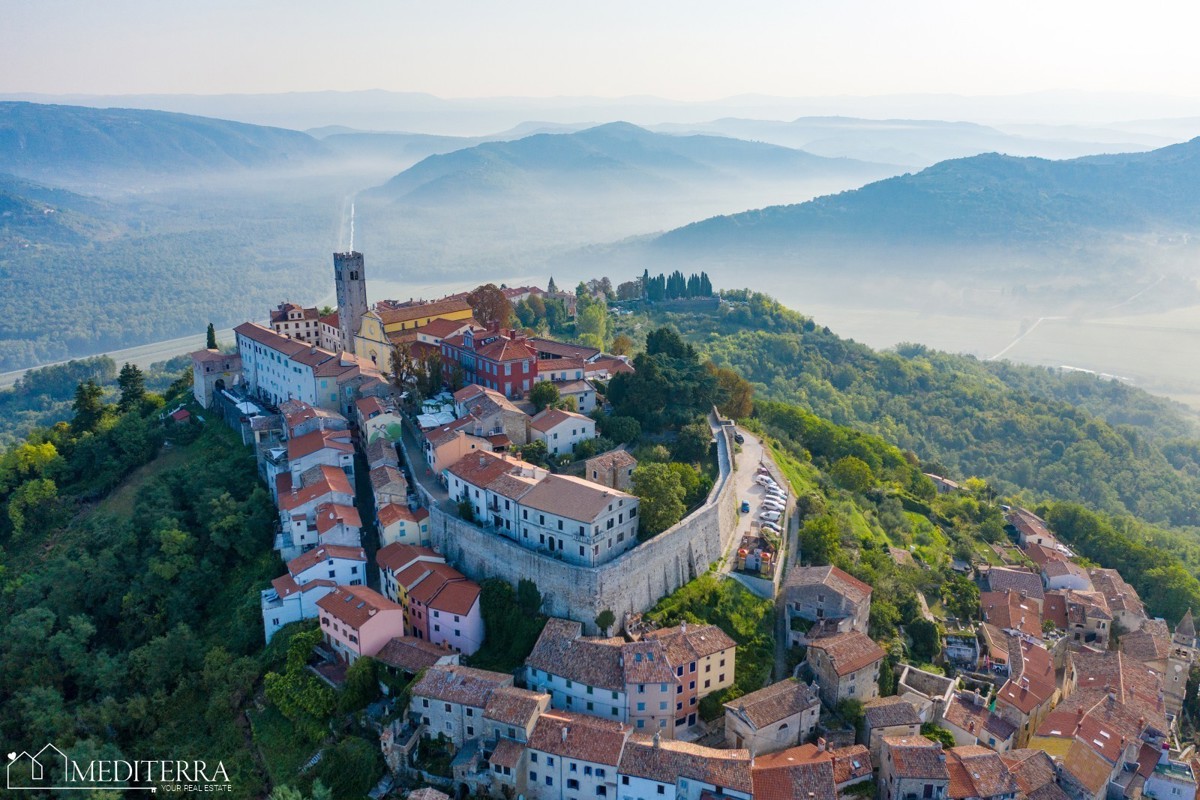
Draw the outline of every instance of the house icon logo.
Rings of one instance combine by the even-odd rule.
[[[8,789],[36,789],[63,788],[67,779],[70,760],[66,754],[52,744],[47,744],[35,754],[10,752],[6,769],[6,785]]]

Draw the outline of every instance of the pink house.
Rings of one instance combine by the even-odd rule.
[[[408,635],[437,644],[444,644],[458,652],[472,654],[483,644],[484,628],[480,607],[481,587],[447,564],[443,558],[428,548],[392,542],[377,553],[381,576],[381,586],[385,594],[404,608]]]
[[[351,663],[361,656],[375,656],[392,638],[404,635],[404,612],[400,606],[366,586],[338,586],[317,602],[323,639],[342,660]]]

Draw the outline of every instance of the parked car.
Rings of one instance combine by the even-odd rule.
[[[740,433],[736,433],[734,437],[736,443],[740,444],[744,444],[745,440],[744,436]]]
[[[765,511],[760,514],[760,519],[765,520],[771,522],[775,522],[779,520],[781,516],[779,512],[769,511]]]
[[[782,499],[786,499],[787,495],[787,492],[781,488],[777,487],[776,487],[766,489],[766,494],[779,497]]]
[[[761,504],[761,508],[771,511],[775,511],[782,512],[786,510],[784,505],[769,501],[765,501]]]
[[[771,531],[777,535],[781,535],[782,533],[781,529],[777,524],[765,521],[760,523],[760,527],[767,530]]]
[[[750,505],[748,501],[742,501],[741,506],[741,513],[750,513]]]

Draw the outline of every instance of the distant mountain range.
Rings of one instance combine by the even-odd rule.
[[[610,123],[571,133],[531,135],[514,141],[485,143],[443,155],[432,156],[399,174],[368,195],[411,203],[459,201],[465,198],[508,196],[534,197],[552,193],[580,194],[644,192],[651,189],[674,194],[698,184],[720,184],[727,187],[749,181],[767,181],[779,184],[791,181],[834,178],[852,183],[895,172],[897,168],[847,159],[831,159],[775,145],[717,136],[697,135],[679,136],[655,133],[628,123]]]
[[[1200,138],[1145,153],[1094,156],[1061,161],[987,154],[943,162],[917,173],[886,179],[857,189],[795,205],[776,206],[696,222],[660,236],[655,243],[658,248],[803,248],[817,243],[828,245],[839,241],[920,244],[1063,242],[1087,235],[1165,233],[1200,230]]]
[[[674,134],[703,133],[771,143],[829,157],[845,157],[922,168],[940,161],[988,152],[998,152],[1016,156],[1037,156],[1049,158],[1068,158],[1099,153],[1140,151],[1177,141],[1173,138],[1097,128],[1056,128],[1052,126],[1029,126],[1012,132],[974,123],[911,119],[867,119],[847,117],[804,117],[789,121],[726,118],[698,124],[668,124],[651,126],[653,130]]]
[[[77,106],[42,105],[22,102],[0,103],[0,164],[9,172],[40,181],[74,177],[92,179],[107,175],[126,177],[199,173],[253,168],[294,166],[329,156],[329,150],[316,139],[301,132],[167,112],[132,109],[100,109]]]

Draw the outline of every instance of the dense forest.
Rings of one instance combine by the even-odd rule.
[[[1193,416],[1182,407],[1120,383],[1085,374],[1058,375],[1041,368],[989,362],[906,344],[883,353],[841,337],[762,295],[736,291],[715,311],[653,312],[653,322],[670,322],[718,365],[730,367],[755,385],[761,397],[792,402],[834,422],[872,432],[921,457],[927,471],[984,478],[1001,494],[1029,493],[1029,498],[1051,497],[1083,503],[1102,512],[1132,515],[1152,523],[1190,529],[1200,526],[1200,437]],[[634,334],[639,317],[622,317],[622,324]]]

